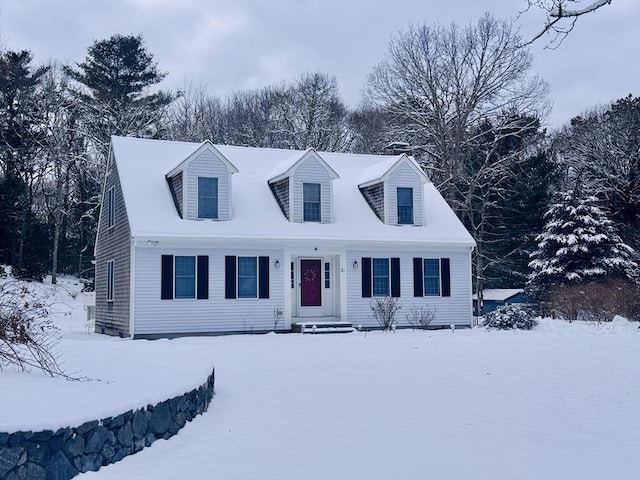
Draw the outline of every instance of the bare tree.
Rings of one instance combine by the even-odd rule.
[[[255,90],[237,91],[222,100],[208,94],[203,87],[188,85],[183,89],[181,98],[172,106],[170,136],[178,140],[200,141],[205,137],[216,143],[275,148],[298,149],[312,148],[328,151],[344,151],[349,148],[352,136],[349,126],[349,112],[339,96],[336,78],[322,73],[303,74],[291,84],[278,84]]]
[[[573,119],[556,134],[554,141],[554,149],[556,161],[564,173],[564,180],[568,189],[581,188],[599,197],[618,229],[624,241],[637,251],[640,251],[640,98],[629,95],[608,106],[594,108]]]
[[[521,15],[533,9],[541,10],[545,13],[546,17],[542,30],[523,45],[529,45],[535,41],[548,34],[553,36],[547,47],[555,50],[575,27],[578,18],[611,4],[612,0],[526,0],[526,8]]]
[[[533,152],[532,144],[538,137],[539,119],[548,112],[547,85],[536,76],[530,75],[531,55],[527,49],[520,48],[520,37],[511,22],[498,20],[486,13],[475,25],[460,27],[455,24],[445,27],[439,24],[412,26],[392,40],[386,57],[369,76],[365,100],[381,108],[393,117],[399,139],[413,145],[418,158],[450,205],[471,231],[479,245],[475,258],[476,290],[481,295],[487,258],[484,252],[487,226],[492,220],[489,214],[504,196],[515,167]]]
[[[210,94],[205,86],[188,81],[180,90],[169,114],[168,137],[176,140],[198,142],[208,139],[214,143],[225,143],[226,130],[225,121],[225,109],[222,101],[217,97]]]
[[[539,118],[546,114],[548,109],[546,84],[536,76],[530,76],[531,56],[527,49],[518,48],[520,38],[511,22],[497,20],[486,13],[475,25],[460,27],[455,24],[445,27],[439,24],[412,26],[392,39],[387,56],[370,74],[365,92],[366,100],[382,107],[392,114],[405,128],[405,132],[422,145],[428,153],[421,160],[452,207],[459,211],[461,207],[458,192],[465,148],[475,140],[472,129],[488,119],[498,133],[510,119],[504,112],[512,111]]]

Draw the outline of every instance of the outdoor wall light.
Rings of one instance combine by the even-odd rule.
[[[353,265],[352,265],[354,269],[357,269],[358,267],[358,262],[356,259],[353,263]]]
[[[148,243],[149,246],[157,246],[159,242],[155,240],[149,240]]]
[[[279,260],[276,260],[274,264],[275,268],[279,268],[280,267],[280,263]]]

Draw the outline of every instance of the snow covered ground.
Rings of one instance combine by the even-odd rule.
[[[355,479],[410,479],[419,478],[460,479],[640,479],[640,332],[637,325],[620,319],[610,324],[594,325],[545,320],[532,332],[470,330],[326,335],[277,335],[212,337],[154,341],[131,341],[86,333],[81,302],[70,298],[64,303],[69,314],[56,317],[64,335],[60,345],[67,369],[94,379],[86,382],[69,382],[5,370],[0,373],[0,430],[58,427],[142,406],[188,390],[203,381],[214,363],[216,368],[216,393],[208,412],[188,424],[180,433],[118,463],[77,478],[93,479]],[[56,288],[60,297],[77,288],[70,282]]]

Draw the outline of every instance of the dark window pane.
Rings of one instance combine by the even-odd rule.
[[[303,221],[308,222],[321,222],[321,217],[320,201],[321,195],[321,185],[316,183],[303,183]]]
[[[195,266],[195,256],[175,256],[175,298],[195,298],[195,275],[196,271]]]
[[[238,298],[257,298],[257,257],[238,257]]]
[[[424,259],[424,296],[440,296],[440,274],[439,259]]]
[[[373,296],[389,296],[389,258],[373,258]]]
[[[397,187],[397,210],[398,224],[413,224],[413,188]]]
[[[198,177],[198,218],[207,218],[218,219],[218,178]]]

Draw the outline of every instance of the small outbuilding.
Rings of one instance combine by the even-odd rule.
[[[479,309],[477,293],[473,295],[473,305],[474,315],[477,316],[483,315],[495,310],[503,305],[516,304],[521,304],[530,306],[534,306],[536,304],[535,300],[525,294],[524,289],[520,288],[521,289],[514,288],[516,289],[485,289],[483,292],[483,304]]]

